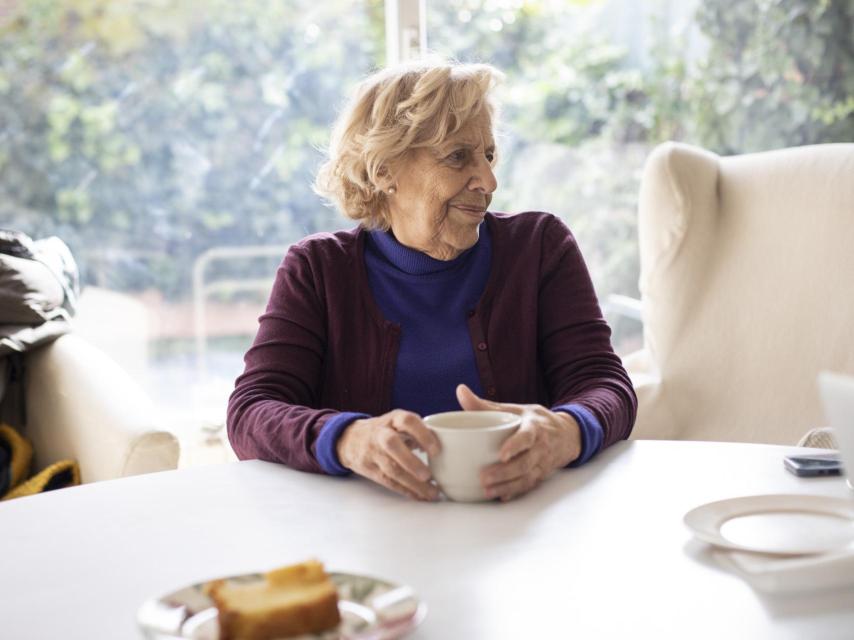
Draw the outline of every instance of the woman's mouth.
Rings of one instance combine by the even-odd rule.
[[[482,207],[466,205],[457,204],[453,205],[450,205],[468,214],[473,215],[480,216],[484,215],[485,211],[486,210]]]

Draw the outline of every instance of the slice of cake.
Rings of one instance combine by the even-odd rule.
[[[265,574],[263,581],[242,584],[225,580],[218,580],[205,584],[204,591],[214,602],[218,610],[220,629],[220,640],[270,640],[334,629],[340,622],[337,591],[320,562],[311,560],[306,562],[277,569]]]

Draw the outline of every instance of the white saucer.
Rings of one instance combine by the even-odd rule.
[[[684,517],[684,522],[699,539],[719,547],[736,550],[781,555],[815,554],[854,548],[854,501],[840,498],[806,495],[761,495],[736,498],[709,503],[689,511]]]

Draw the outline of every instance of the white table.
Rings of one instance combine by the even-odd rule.
[[[713,561],[706,546],[694,541],[682,522],[684,512],[707,501],[761,493],[810,493],[834,496],[851,496],[841,479],[799,479],[784,471],[781,458],[791,448],[740,444],[637,441],[618,444],[581,469],[561,472],[528,496],[508,504],[415,503],[356,478],[339,479],[296,472],[277,465],[254,461],[160,473],[89,485],[0,504],[0,637],[11,640],[70,638],[114,640],[139,637],[135,622],[136,607],[147,598],[208,578],[266,569],[315,556],[333,570],[369,574],[412,585],[430,607],[426,619],[411,639],[644,638],[854,638],[854,590],[782,597],[763,596]]]

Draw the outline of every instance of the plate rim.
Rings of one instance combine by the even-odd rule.
[[[807,513],[829,515],[851,519],[854,524],[854,501],[839,497],[808,494],[757,494],[759,495],[741,496],[711,501],[693,508],[683,515],[683,522],[698,539],[718,547],[739,551],[787,557],[827,553],[839,549],[809,550],[771,550],[753,545],[747,545],[734,542],[724,537],[720,531],[723,524],[736,517],[764,513]],[[707,512],[723,509],[714,519],[710,527],[706,527],[704,522],[698,522],[699,518],[708,519]]]

